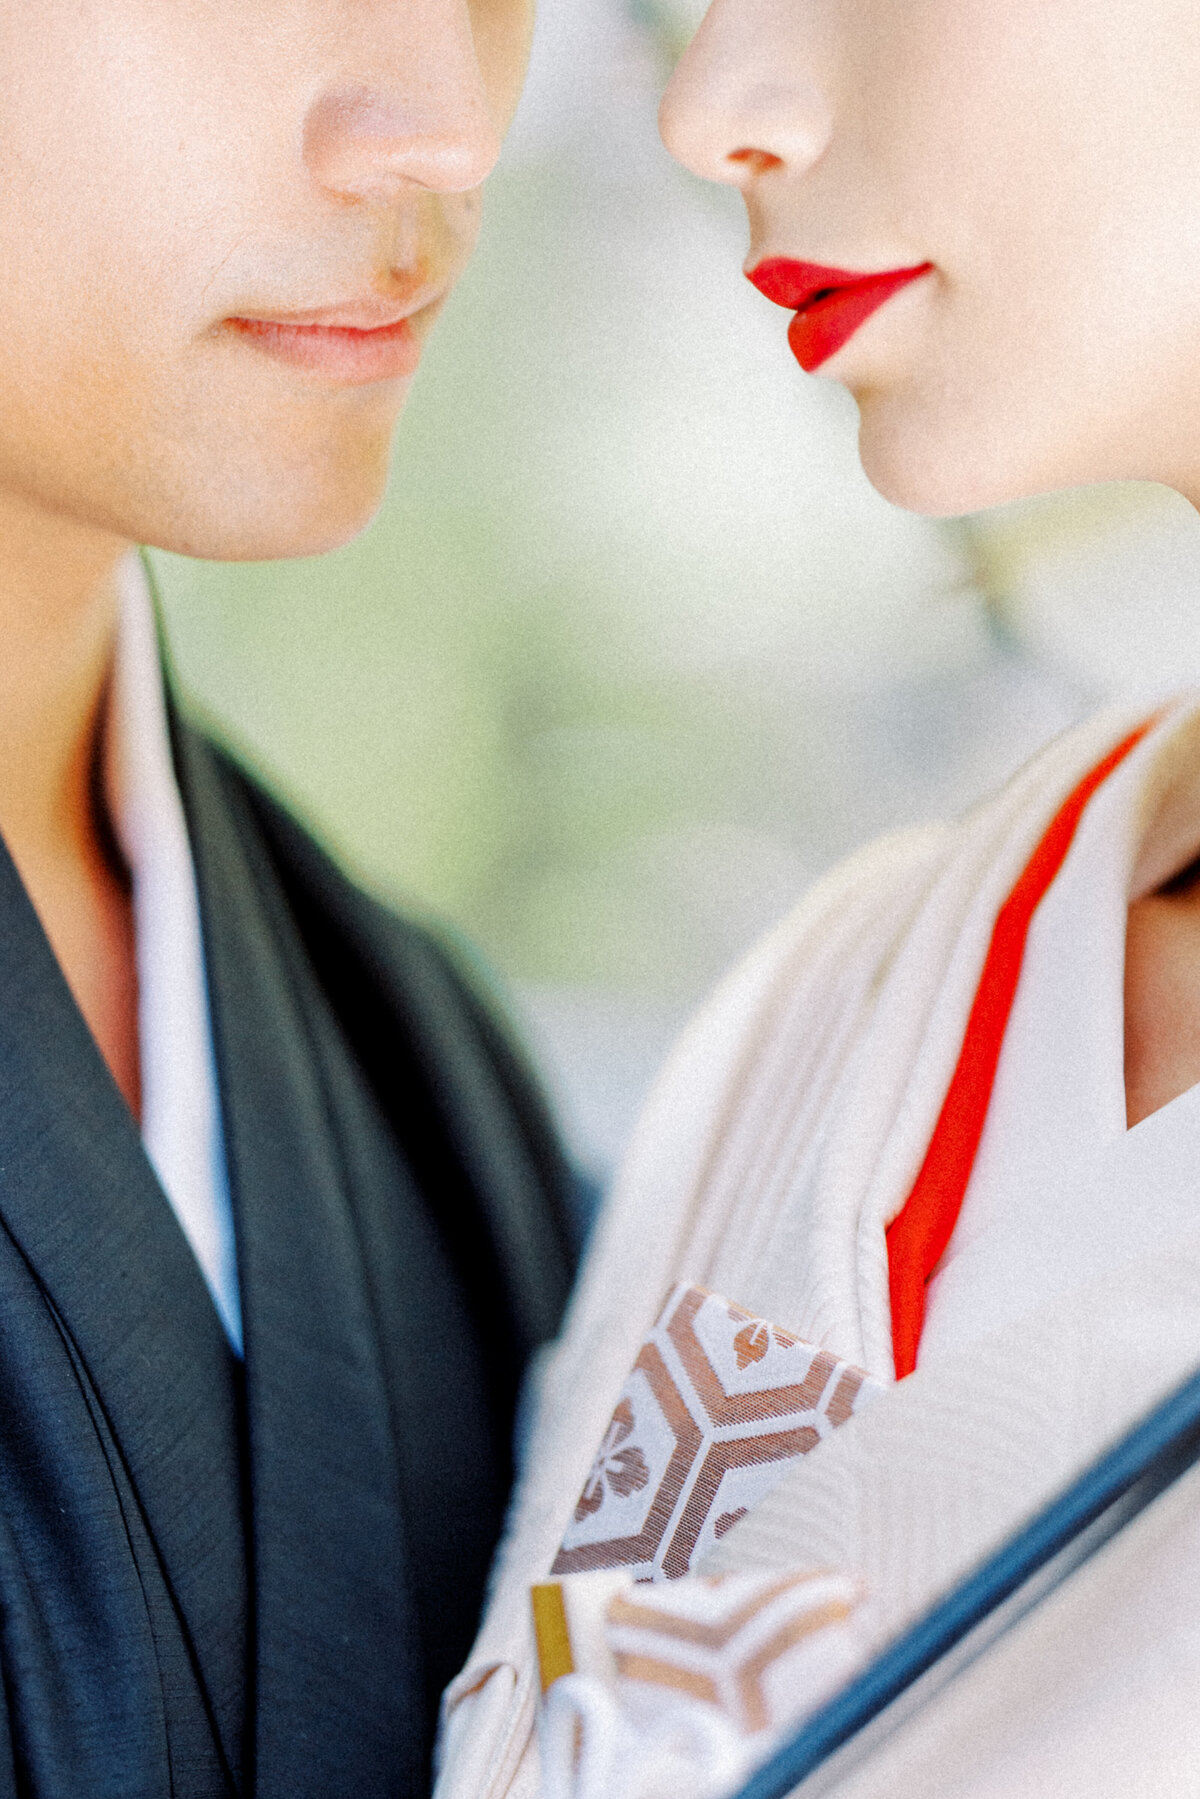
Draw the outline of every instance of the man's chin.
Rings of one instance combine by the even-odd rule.
[[[228,468],[214,493],[205,494],[203,502],[170,505],[162,516],[141,519],[137,540],[175,553],[212,561],[263,561],[305,558],[338,549],[357,537],[374,519],[386,494],[391,438],[347,460],[317,455],[310,464],[293,465],[272,475],[261,468],[247,471],[241,484],[228,481]]]

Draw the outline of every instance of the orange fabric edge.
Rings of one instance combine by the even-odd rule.
[[[914,1371],[924,1319],[928,1283],[947,1246],[960,1213],[986,1119],[1004,1037],[1017,989],[1029,929],[1036,909],[1063,864],[1087,804],[1098,789],[1158,722],[1152,718],[1125,738],[1081,780],[1056,813],[996,919],[959,1057],[923,1162],[907,1200],[887,1230],[890,1301],[896,1378],[903,1378]]]

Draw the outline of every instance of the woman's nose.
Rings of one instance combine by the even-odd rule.
[[[348,30],[337,46],[338,73],[315,95],[304,122],[303,152],[311,176],[328,192],[350,200],[385,200],[408,188],[460,193],[479,186],[495,164],[502,142],[481,72],[467,0],[356,0],[338,10]]]
[[[770,0],[714,0],[667,86],[660,109],[660,131],[667,149],[689,170],[705,179],[743,187],[757,175],[776,168],[801,174],[822,155],[833,128],[830,107],[814,79],[805,47],[799,0],[789,0],[785,10]]]

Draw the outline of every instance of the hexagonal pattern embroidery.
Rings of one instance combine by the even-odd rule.
[[[806,1454],[883,1388],[862,1370],[699,1287],[682,1283],[673,1288],[633,1367],[551,1570],[556,1575],[606,1568],[627,1568],[636,1580],[678,1579],[776,1483],[796,1457]]]

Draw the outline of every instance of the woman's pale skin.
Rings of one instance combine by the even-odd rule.
[[[322,312],[363,327],[404,314],[419,344],[470,254],[479,224],[480,191],[518,97],[528,46],[532,0],[14,0],[0,0],[0,817],[2,832],[85,1018],[132,1109],[140,1106],[133,927],[128,877],[112,860],[95,782],[116,618],[115,567],[135,541],[203,557],[234,559],[308,555],[345,541],[369,520],[384,490],[392,432],[412,373],[348,382],[266,352],[262,324],[306,324]]]
[[[715,0],[663,98],[661,125],[668,148],[696,174],[741,189],[751,226],[747,269],[776,256],[865,274],[932,264],[929,274],[904,287],[820,367],[819,376],[845,384],[859,405],[861,459],[874,484],[895,503],[932,514],[960,513],[1074,484],[1126,479],[1161,481],[1200,503],[1200,8],[1191,0]],[[1132,1125],[1200,1080],[1200,880],[1179,883],[1130,907],[1126,961],[1126,1097]]]

